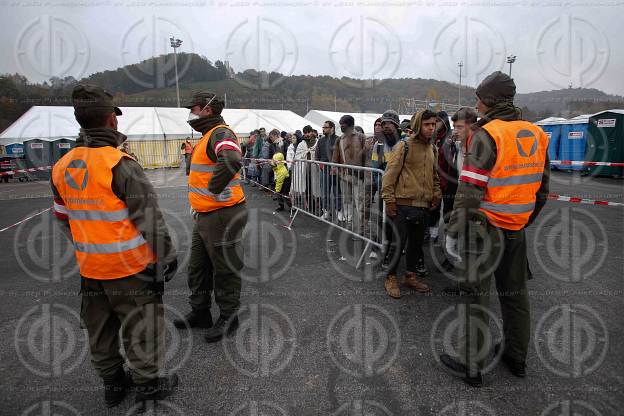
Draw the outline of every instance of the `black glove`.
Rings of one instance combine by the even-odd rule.
[[[178,263],[177,256],[174,260],[164,266],[163,271],[164,278],[165,282],[167,282],[171,281],[176,274],[177,273]]]

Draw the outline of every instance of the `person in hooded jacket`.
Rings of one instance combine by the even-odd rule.
[[[396,246],[384,284],[388,296],[398,299],[401,295],[396,274],[398,269],[402,250],[406,249],[406,274],[403,281],[404,285],[422,293],[431,291],[430,287],[418,279],[429,275],[424,260],[424,252],[422,247],[428,212],[438,206],[441,201],[441,194],[437,169],[437,149],[431,142],[435,126],[437,114],[429,110],[422,110],[412,116],[408,140],[396,144],[382,180],[382,197],[386,203],[386,212],[393,222],[394,233],[400,237],[395,240]]]
[[[435,242],[438,241],[441,210],[444,209],[444,213],[452,211],[452,205],[457,185],[457,169],[456,164],[457,150],[454,142],[452,138],[452,131],[448,114],[444,111],[439,111],[437,115],[436,131],[434,135],[434,142],[438,150],[438,171],[443,198],[444,208],[440,206],[435,210],[430,212],[428,222],[429,229],[428,230],[430,238]]]

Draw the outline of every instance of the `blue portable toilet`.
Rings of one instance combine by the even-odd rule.
[[[561,125],[559,153],[559,159],[566,161],[585,161],[585,155],[587,144],[587,139],[589,116],[585,115],[576,117],[567,121]],[[560,166],[559,168],[563,170],[573,170],[577,171],[586,170],[589,168],[582,166]]]
[[[561,131],[561,124],[567,120],[565,118],[557,117],[549,117],[549,118],[536,122],[535,124],[542,128],[545,133],[549,139],[549,143],[548,152],[549,160],[559,160],[560,135]],[[551,168],[556,168],[557,166],[551,164]]]
[[[24,145],[21,143],[13,143],[5,146],[5,151],[8,156],[15,157],[24,157]]]

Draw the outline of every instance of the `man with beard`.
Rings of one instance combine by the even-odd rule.
[[[328,166],[321,165],[320,179],[322,198],[323,219],[328,220],[336,219],[339,221],[343,221],[341,213],[341,201],[340,190],[337,177]],[[317,161],[324,162],[331,162],[332,155],[338,138],[335,131],[335,123],[329,120],[324,122],[322,129],[324,135],[317,141],[315,157]]]
[[[238,139],[221,115],[225,105],[224,101],[212,92],[197,92],[186,106],[190,110],[189,125],[203,135],[195,148],[192,159],[188,191],[194,223],[188,272],[188,283],[191,293],[189,300],[192,310],[182,319],[174,321],[176,327],[182,329],[188,327],[209,328],[205,336],[206,342],[216,342],[238,329],[237,313],[240,306],[241,279],[240,272],[243,267],[242,234],[247,221],[247,210],[239,173],[242,165],[242,157]],[[220,314],[214,326],[210,309],[213,292]]]
[[[372,179],[370,174],[346,168],[340,173],[340,184],[343,196],[343,216],[348,223],[353,220],[354,210],[357,214],[357,222],[353,230],[367,236],[370,230],[367,223],[370,216],[370,210],[371,192],[366,190],[371,187]],[[355,131],[355,119],[349,115],[343,115],[339,122],[343,134],[337,141],[332,158],[332,163],[364,167],[368,165],[368,152],[373,144],[367,140],[364,135]]]
[[[395,231],[399,236],[395,253],[392,259],[384,285],[385,289],[389,296],[397,299],[401,296],[396,275],[398,268],[402,250],[406,249],[406,273],[403,284],[421,293],[431,292],[430,287],[416,278],[428,276],[424,261],[424,253],[422,247],[426,223],[427,213],[439,205],[441,198],[437,168],[437,149],[431,142],[435,126],[437,114],[429,110],[422,110],[412,116],[408,139],[397,144],[393,150],[394,155],[390,159],[382,180],[382,196],[386,204],[387,215],[393,220]]]

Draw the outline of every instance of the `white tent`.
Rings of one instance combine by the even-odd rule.
[[[148,141],[164,139],[180,139],[189,136],[197,137],[197,133],[192,131],[187,122],[189,111],[183,108],[145,107],[121,107],[123,115],[118,118],[119,130],[128,136],[128,141]],[[80,128],[74,117],[74,109],[70,106],[33,106],[0,135],[0,144],[21,143],[25,140],[36,138],[51,141],[60,138],[76,139]],[[247,137],[252,130],[264,127],[269,131],[274,128],[291,132],[302,129],[307,123],[320,132],[320,126],[305,119],[290,111],[282,110],[226,109],[223,113],[224,119],[240,137]]]

